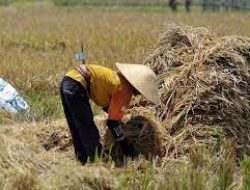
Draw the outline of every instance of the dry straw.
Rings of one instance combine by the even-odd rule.
[[[250,38],[235,36],[219,37],[205,28],[196,28],[185,26],[169,25],[162,35],[157,45],[146,57],[144,64],[148,65],[158,74],[162,104],[158,107],[154,107],[145,101],[143,98],[135,99],[132,103],[131,119],[128,124],[124,129],[131,142],[133,142],[138,152],[167,157],[178,158],[188,153],[193,145],[218,145],[226,138],[234,141],[237,155],[250,154],[250,129],[249,125],[250,121],[250,54]],[[149,116],[148,112],[155,113]]]
[[[188,154],[194,145],[208,146],[216,149],[224,139],[229,139],[235,142],[234,145],[238,156],[245,154],[250,154],[250,129],[249,125],[250,95],[250,66],[250,39],[236,36],[219,37],[205,28],[196,28],[185,26],[169,25],[162,35],[155,48],[151,50],[145,59],[144,64],[148,65],[157,73],[162,103],[157,107],[152,105],[142,97],[135,98],[131,103],[131,107],[123,128],[126,135],[130,143],[134,145],[136,152],[141,154],[148,159],[158,156],[165,162],[172,159],[178,159]],[[115,143],[109,131],[105,129],[105,122],[103,122],[106,118],[101,116],[96,121],[101,128],[101,133],[103,144],[106,149],[112,148],[111,154],[118,163],[122,160],[122,154],[119,145]],[[71,144],[66,133],[59,130],[55,131],[44,145],[48,149],[56,147],[59,150],[64,150]]]
[[[9,126],[1,126],[0,141],[0,146],[1,150],[0,155],[0,189],[28,189],[36,190],[41,189],[112,189],[115,182],[111,172],[112,168],[108,167],[101,163],[89,164],[84,167],[81,166],[74,158],[72,147],[66,148],[61,152],[60,147],[64,145],[64,141],[67,137],[63,134],[69,134],[65,121],[55,121],[57,122],[47,124],[43,123],[27,124],[21,126],[13,124]],[[41,144],[53,142],[49,148],[50,148],[48,152]],[[58,135],[59,137],[51,141],[51,139]],[[51,133],[53,134],[51,138],[47,138]]]

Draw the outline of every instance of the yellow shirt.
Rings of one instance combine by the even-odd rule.
[[[109,107],[109,119],[117,120],[121,120],[122,116],[123,116],[124,110],[128,105],[132,97],[133,93],[133,89],[129,83],[121,76],[114,71],[110,69],[99,65],[90,64],[86,66],[90,74],[91,79],[90,84],[90,97],[96,105],[103,107]],[[79,82],[86,88],[86,82],[80,73],[75,69],[70,71],[65,75]]]
[[[67,76],[79,82],[86,88],[87,87],[87,83],[86,82],[82,76],[76,69],[74,69],[70,70],[67,74],[66,72],[66,76]]]

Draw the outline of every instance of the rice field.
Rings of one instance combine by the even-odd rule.
[[[167,12],[154,13],[139,11],[132,11],[128,8],[122,11],[109,9],[83,8],[64,8],[60,9],[48,6],[50,7],[14,7],[0,8],[0,23],[1,27],[0,36],[1,49],[0,47],[1,65],[0,75],[4,78],[12,83],[27,95],[31,105],[34,109],[36,113],[30,114],[29,119],[53,118],[61,114],[60,108],[57,104],[57,100],[51,100],[51,93],[56,98],[58,82],[63,74],[69,69],[76,64],[73,59],[73,54],[80,50],[80,42],[84,42],[84,47],[87,57],[88,63],[96,63],[112,67],[116,61],[125,62],[135,62],[140,63],[144,58],[146,53],[153,47],[165,25],[172,22],[182,24],[194,26],[205,26],[216,32],[219,35],[241,35],[245,36],[249,35],[250,28],[249,13],[209,13],[205,14],[197,12],[189,14],[181,13],[174,14]],[[53,106],[45,106],[49,104],[53,104]]]
[[[73,58],[74,53],[80,50],[80,43],[83,42],[88,62],[104,65],[113,68],[116,61],[120,62],[141,63],[145,60],[149,51],[155,47],[161,33],[165,28],[167,24],[175,23],[197,27],[206,27],[220,36],[226,36],[233,35],[250,37],[250,13],[245,12],[221,13],[202,13],[198,11],[188,14],[182,12],[174,13],[166,11],[148,11],[125,8],[120,9],[116,8],[59,8],[41,5],[26,7],[20,6],[0,7],[0,77],[5,79],[14,85],[25,96],[31,107],[31,111],[23,116],[12,116],[0,111],[0,189],[198,189],[250,189],[250,158],[246,156],[236,163],[231,142],[223,141],[217,156],[202,147],[193,147],[190,155],[181,159],[165,160],[154,159],[151,163],[143,158],[133,161],[129,161],[126,167],[116,168],[112,162],[104,163],[98,161],[94,164],[90,164],[84,167],[74,161],[71,146],[65,151],[59,151],[55,148],[47,152],[42,146],[54,131],[67,131],[66,124],[64,120],[58,92],[58,85],[64,73],[77,64]],[[98,114],[98,108],[93,108]]]

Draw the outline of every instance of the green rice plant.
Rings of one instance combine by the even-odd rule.
[[[245,155],[242,161],[241,162],[241,173],[243,177],[242,181],[243,179],[243,182],[242,189],[245,190],[249,190],[250,188],[250,157]]]
[[[235,156],[234,149],[234,145],[232,141],[228,141],[228,139],[226,142],[225,140],[220,148],[220,150],[217,155],[212,158],[214,158],[213,162],[213,166],[215,171],[217,175],[217,179],[215,183],[214,184],[214,189],[223,190],[233,189],[235,187],[234,180],[234,173],[236,170]]]
[[[62,117],[63,115],[63,111],[59,94],[54,92],[43,92],[43,93],[32,90],[28,92],[27,91],[26,98],[27,101],[30,106],[30,111],[26,113],[22,119],[22,120],[29,121],[38,121],[42,119],[46,118],[47,121]]]
[[[141,166],[138,167],[136,171],[134,168],[129,167],[126,171],[125,173],[120,173],[120,174],[117,180],[117,189],[120,190],[124,189],[128,190],[139,189],[145,189],[150,190],[159,189],[159,187],[160,183],[156,180],[155,175],[156,177],[156,171],[154,165],[149,163],[144,160],[139,161],[139,164],[141,161]]]
[[[64,0],[53,0],[53,3],[57,6],[72,6],[81,5],[82,3],[82,1],[80,0],[70,0],[72,1]]]
[[[185,163],[185,162],[173,166],[172,168],[168,169],[167,174],[165,177],[167,181],[167,189],[186,190],[194,190],[207,189],[207,185],[209,180],[208,178],[209,174],[208,176],[209,171],[208,170],[204,170],[200,168],[195,168],[191,165],[193,164]]]
[[[0,0],[0,6],[8,6],[11,2],[12,4],[12,0]]]
[[[53,0],[53,3],[58,6],[67,6],[84,5],[142,5],[166,5],[167,3],[163,0],[136,0],[138,1],[130,0],[73,0],[69,1],[63,0]]]

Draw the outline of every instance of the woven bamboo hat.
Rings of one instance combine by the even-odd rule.
[[[120,63],[116,63],[116,65],[121,74],[127,79],[129,83],[147,99],[153,103],[155,104],[159,104],[160,102],[160,98],[158,90],[157,78],[155,74],[148,66],[140,64],[134,64]]]

